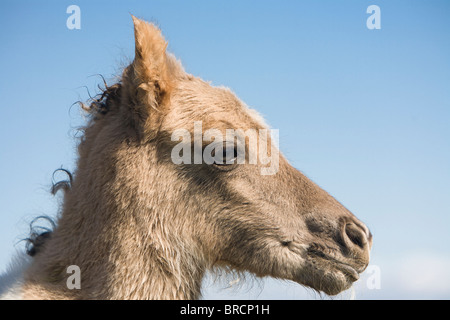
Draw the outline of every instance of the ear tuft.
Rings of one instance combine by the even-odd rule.
[[[166,53],[167,43],[158,28],[152,24],[132,16],[134,25],[135,41],[135,51],[134,70],[136,79],[141,83],[148,83],[150,82],[157,83],[160,89],[164,90],[166,88],[168,80],[167,67],[167,61]]]
[[[166,52],[167,43],[158,27],[152,24],[132,16],[134,25],[135,47],[135,57],[133,63],[125,70],[124,75],[126,90],[126,96],[124,96],[130,109],[131,113],[132,124],[143,138],[150,139],[155,135],[164,107],[168,104],[172,82],[172,70],[170,60]]]

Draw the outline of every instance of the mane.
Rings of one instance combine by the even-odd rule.
[[[90,116],[90,120],[85,127],[86,128],[92,125],[101,117],[105,115],[116,105],[120,103],[122,87],[121,81],[109,86],[107,85],[104,77],[100,75],[103,80],[104,88],[98,86],[100,92],[95,96],[90,98],[86,103],[79,101],[75,102]],[[46,215],[42,216],[42,215],[33,219],[30,223],[29,227],[30,229],[28,238],[23,239],[25,242],[25,250],[26,254],[33,257],[40,252],[44,244],[51,238],[53,232],[56,227],[56,222],[54,218]],[[56,195],[61,189],[64,193],[70,191],[73,180],[73,175],[69,170],[62,168],[54,170],[52,177],[52,186],[50,192],[52,195]],[[54,181],[55,173],[62,172],[66,174],[69,179],[57,181]],[[41,225],[43,220],[48,226]]]
[[[30,234],[28,238],[24,239],[26,242],[25,246],[26,252],[29,256],[34,257],[42,248],[45,242],[51,237],[52,233],[56,226],[55,220],[48,216],[39,216],[32,220],[30,224]],[[46,220],[51,226],[50,228],[39,225],[35,225],[35,223],[40,220]]]
[[[122,83],[118,82],[110,86],[107,85],[105,79],[100,75],[102,77],[105,88],[98,86],[101,92],[95,96],[90,98],[86,103],[79,101],[75,102],[80,105],[80,107],[90,115],[92,120],[96,120],[100,117],[107,114],[111,109],[115,105],[116,105],[120,102],[122,94]]]

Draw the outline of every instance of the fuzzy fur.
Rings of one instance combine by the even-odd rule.
[[[291,280],[329,294],[335,294],[349,287],[355,279],[355,274],[367,267],[372,237],[367,228],[331,196],[290,165],[281,154],[279,173],[269,176],[259,174],[261,165],[244,164],[225,171],[206,164],[177,166],[169,159],[174,143],[169,137],[176,128],[186,128],[192,132],[194,121],[202,121],[204,130],[215,128],[224,132],[227,128],[262,129],[267,127],[259,115],[244,105],[229,89],[216,87],[185,72],[180,62],[166,52],[167,43],[157,27],[134,17],[136,51],[133,63],[125,69],[120,82],[107,88],[100,98],[85,107],[93,114],[78,148],[79,156],[77,168],[66,191],[61,215],[51,236],[42,243],[20,280],[20,297],[27,299],[196,299],[200,297],[202,279],[208,270],[226,269]],[[81,271],[81,289],[69,290],[66,285],[69,265],[78,265]]]

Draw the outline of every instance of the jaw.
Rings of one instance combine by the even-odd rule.
[[[264,269],[242,267],[242,263],[237,265],[228,261],[224,264],[231,265],[233,269],[249,271],[260,277],[271,276],[282,279],[291,280],[299,284],[324,293],[330,296],[336,295],[350,288],[354,282],[359,279],[359,271],[362,269],[351,261],[348,261],[344,258],[333,257],[318,253],[311,253],[305,246],[301,248],[297,247],[295,250],[292,245],[287,248],[282,248],[282,254],[275,257],[272,255],[267,257],[266,264]]]
[[[326,294],[332,296],[336,295],[350,288],[355,281],[359,278],[358,274],[351,266],[343,264],[327,261],[320,258],[316,259],[309,259],[305,261],[305,265],[298,277],[293,280],[301,284],[310,287],[315,290],[324,292]]]
[[[327,255],[321,251],[313,250],[308,245],[300,246],[291,244],[288,248],[290,253],[288,265],[295,271],[291,272],[285,269],[287,278],[300,284],[311,288],[319,292],[332,296],[336,295],[350,288],[354,282],[359,279],[359,274],[364,268],[353,260],[347,259],[336,252],[332,256],[330,251]]]

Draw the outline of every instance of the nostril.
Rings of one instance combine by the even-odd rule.
[[[360,227],[352,223],[349,223],[345,225],[345,236],[355,245],[363,249],[365,248],[368,240],[366,235]]]

